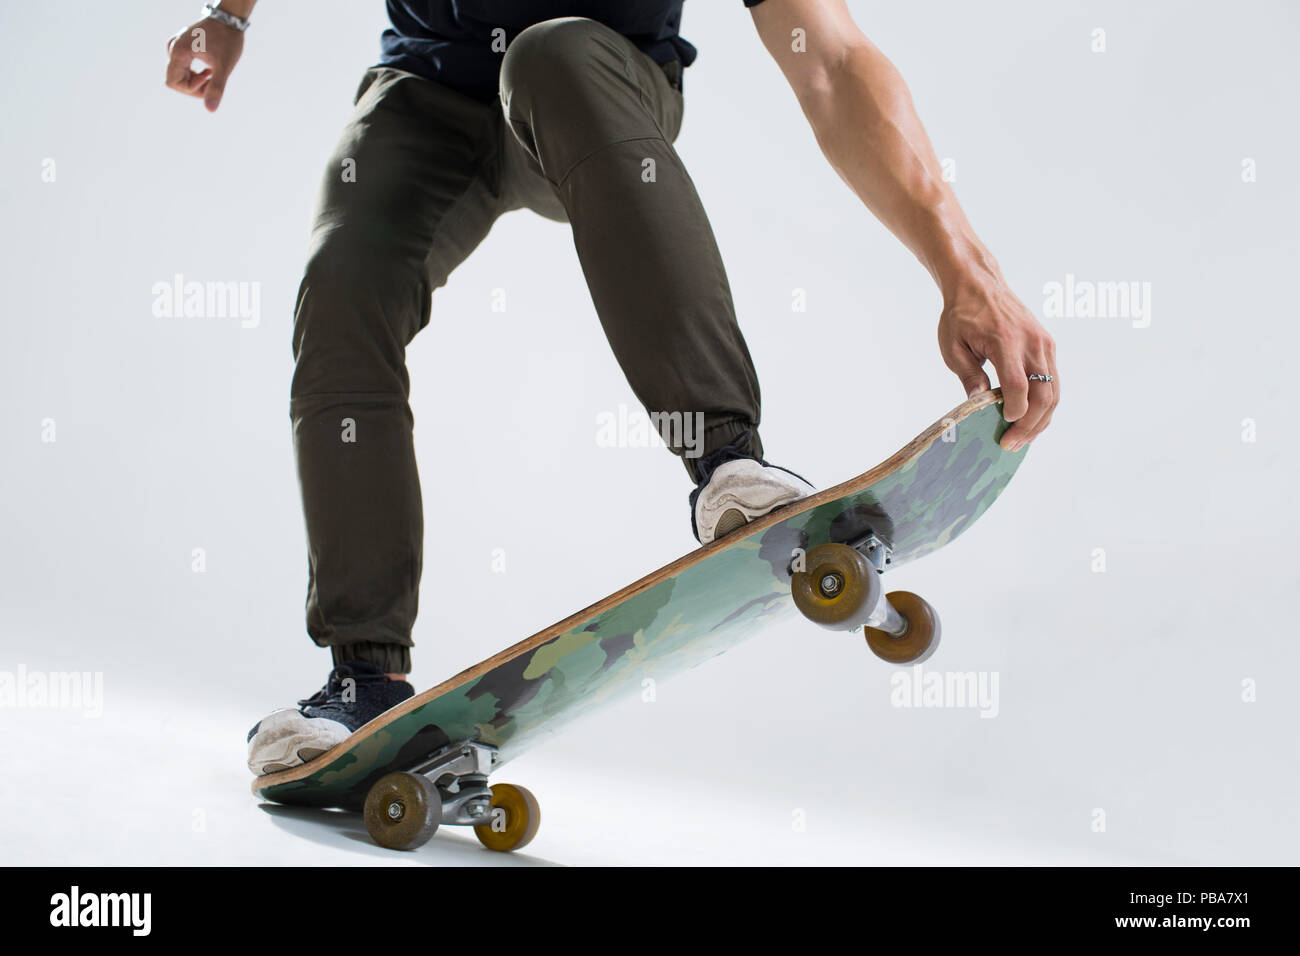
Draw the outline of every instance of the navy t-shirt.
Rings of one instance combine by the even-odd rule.
[[[386,0],[392,27],[382,33],[380,65],[394,67],[431,79],[481,101],[489,101],[496,97],[502,52],[494,48],[495,30],[502,29],[507,44],[528,26],[557,17],[576,16],[590,18],[615,29],[660,64],[678,60],[686,67],[696,59],[697,49],[679,36],[683,0]],[[753,6],[763,0],[744,0],[746,6]]]

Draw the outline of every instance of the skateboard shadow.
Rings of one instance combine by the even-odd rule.
[[[360,852],[376,859],[392,859],[395,854],[432,866],[556,866],[560,864],[524,853],[498,853],[484,848],[474,836],[461,827],[440,828],[429,842],[416,850],[404,852],[386,849],[375,844],[366,831],[360,814],[334,810],[287,806],[264,802],[258,805],[279,828],[296,837],[310,840],[320,845]]]

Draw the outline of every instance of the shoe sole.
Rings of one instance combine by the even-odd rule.
[[[724,512],[717,523],[714,534],[714,539],[723,537],[747,525],[749,521],[741,510],[732,508]]]

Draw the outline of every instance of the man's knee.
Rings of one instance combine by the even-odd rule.
[[[300,284],[294,317],[293,350],[298,367],[297,379],[312,378],[314,390],[385,390],[404,377],[404,348],[428,321],[431,291],[423,273],[393,256],[384,246],[338,237],[317,245],[310,255]],[[339,377],[338,386],[326,388],[318,379]]]
[[[526,28],[511,42],[504,55],[500,75],[502,101],[509,105],[517,95],[529,95],[548,88],[570,86],[584,74],[586,61],[600,50],[598,34],[609,29],[590,19],[578,17],[566,17],[541,22]]]

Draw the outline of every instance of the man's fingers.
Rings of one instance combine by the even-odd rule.
[[[990,388],[990,382],[988,376],[980,364],[973,367],[955,371],[959,378],[968,398],[972,397],[976,394]]]
[[[1047,356],[1049,371],[1053,378],[1052,386],[1053,392],[1053,410],[1060,403],[1061,389],[1060,377],[1056,359],[1056,348],[1053,340],[1049,338],[1047,344]],[[1051,416],[1049,412],[1049,421]]]
[[[205,108],[210,112],[214,112],[218,108],[224,92],[226,76],[218,76],[213,73],[203,93]]]
[[[192,93],[189,81],[194,72],[189,68],[192,57],[188,56],[188,51],[182,50],[178,52],[172,49],[166,72],[165,82],[167,87],[186,93]]]
[[[990,388],[990,381],[982,367],[967,373],[959,373],[959,377],[968,399],[977,394]]]
[[[1021,439],[1027,428],[1019,424],[1029,410],[1029,386],[1023,364],[1023,359],[1018,350],[1006,348],[995,351],[991,356],[1003,394],[1004,401],[1002,414],[1007,421],[1017,423],[1004,434],[1001,444],[1005,448],[1010,448],[1013,441]]]
[[[166,86],[192,96],[202,96],[201,87],[213,74],[213,63],[210,58],[196,54],[186,46],[172,46],[166,76]],[[206,68],[196,73],[192,65],[196,60]]]
[[[171,88],[190,96],[203,97],[205,85],[213,75],[211,71],[205,71],[198,73],[191,72],[176,84],[166,84]]]
[[[1024,416],[1015,423],[1008,433],[1011,437],[1012,444],[1008,446],[1004,443],[1004,447],[1009,447],[1013,450],[1017,450],[1032,441],[1040,431],[1053,406],[1053,397],[1052,384],[1037,380],[1029,383],[1029,406]]]
[[[983,368],[983,361],[965,345],[957,345],[955,349],[944,350],[941,343],[941,350],[950,369],[957,375],[968,398],[990,387],[989,379]]]
[[[1025,439],[1025,444],[1031,442],[1047,428],[1051,421],[1054,411],[1060,400],[1060,377],[1056,364],[1054,343],[1048,338],[1037,367],[1043,369],[1039,374],[1047,374],[1052,380],[1048,382],[1036,381],[1031,383],[1031,400],[1035,398],[1040,399],[1045,404],[1045,408]]]
[[[1040,354],[1038,358],[1021,359],[1022,367],[1037,375],[1052,375],[1054,381],[1050,382],[1038,379],[1031,381],[1024,375],[1027,398],[1026,410],[1003,435],[1001,442],[1002,447],[1011,451],[1018,451],[1036,437],[1046,426],[1056,405],[1055,375],[1047,370],[1052,367],[1045,354]]]
[[[1030,443],[1046,430],[1050,424],[1055,410],[1060,400],[1060,389],[1059,376],[1053,360],[1049,359],[1046,367],[1050,369],[1048,373],[1052,378],[1051,382],[1033,382],[1030,386],[1036,390],[1041,386],[1046,404],[1046,408],[1028,436],[1025,440],[1026,444]]]

